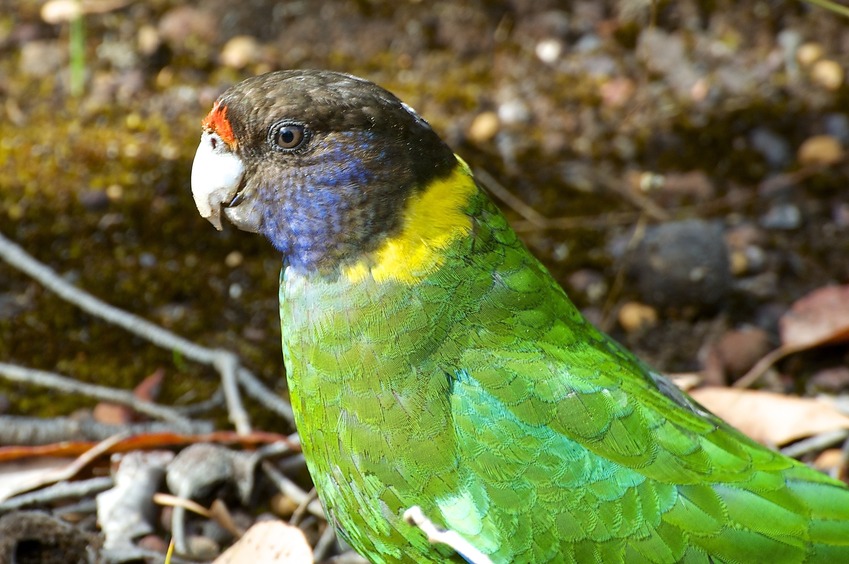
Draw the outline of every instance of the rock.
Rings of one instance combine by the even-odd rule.
[[[620,325],[627,333],[631,333],[648,329],[657,325],[658,319],[658,314],[656,309],[651,306],[637,302],[627,302],[621,306],[618,315],[618,320]]]
[[[65,65],[66,59],[65,49],[56,41],[48,40],[38,40],[26,43],[21,47],[20,54],[19,64],[22,74],[37,78],[43,78],[56,73]]]
[[[829,90],[834,91],[841,87],[844,81],[845,74],[843,68],[835,61],[828,59],[823,59],[816,62],[812,67],[810,72],[812,81],[821,86]]]
[[[688,220],[663,224],[649,229],[636,250],[629,271],[635,281],[639,294],[646,303],[663,309],[667,308],[686,313],[696,313],[715,309],[725,300],[731,289],[731,275],[728,254],[720,225],[701,220]]]
[[[787,203],[781,203],[771,206],[765,214],[760,219],[760,225],[765,229],[789,231],[798,229],[802,224],[802,215],[800,209],[795,204]]]
[[[824,53],[823,47],[816,43],[809,43],[804,44],[799,47],[796,53],[796,59],[799,63],[801,65],[805,67],[809,67],[822,58]]]
[[[255,38],[248,36],[241,35],[232,38],[225,44],[220,54],[219,59],[222,65],[235,69],[241,69],[257,62],[261,58],[262,52],[261,46]]]
[[[801,164],[806,165],[822,165],[827,166],[836,164],[840,162],[844,159],[844,150],[839,140],[833,136],[827,135],[818,135],[807,138],[799,147],[797,157]]]
[[[490,111],[486,111],[475,116],[470,125],[467,134],[469,140],[479,144],[488,142],[494,138],[500,129],[500,121],[498,115],[494,112]]]

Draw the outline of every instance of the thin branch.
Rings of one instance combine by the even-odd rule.
[[[63,280],[55,271],[37,260],[12,241],[0,234],[0,257],[14,267],[27,274],[58,296],[94,316],[104,320],[167,350],[178,351],[185,357],[200,363],[215,367],[220,373],[228,407],[229,418],[240,434],[248,434],[250,430],[249,420],[238,393],[236,383],[237,379],[250,379],[253,375],[245,368],[240,366],[238,358],[234,353],[221,349],[211,349],[198,345],[139,316],[124,311],[101,300]],[[293,423],[293,418],[290,409],[277,411]]]
[[[485,188],[526,220],[536,227],[541,228],[546,227],[549,220],[508,190],[489,173],[485,169],[477,168],[474,172],[476,178],[481,181]]]
[[[274,464],[267,460],[262,462],[261,466],[263,471],[272,481],[281,492],[299,506],[305,505],[308,512],[326,521],[326,516],[320,503],[315,497],[301,488],[276,468]]]
[[[0,451],[12,445],[26,445],[31,446],[54,445],[58,443],[80,441],[100,441],[122,431],[127,431],[134,435],[157,433],[200,434],[209,433],[212,428],[211,422],[191,422],[188,428],[176,428],[173,424],[158,422],[114,425],[102,423],[89,419],[78,419],[63,417],[55,417],[48,419],[33,417],[2,415],[0,419],[0,446]]]
[[[66,393],[74,393],[99,400],[128,406],[140,413],[169,422],[182,429],[187,431],[192,428],[192,422],[178,413],[173,409],[140,399],[130,392],[82,382],[47,371],[38,370],[0,362],[0,376],[9,381],[48,388]]]
[[[35,505],[42,505],[70,499],[85,498],[111,488],[115,484],[112,477],[98,477],[80,481],[66,482],[60,482],[33,492],[18,495],[10,498],[0,503],[0,514]]]
[[[798,458],[806,454],[813,452],[818,452],[832,446],[845,440],[849,437],[849,430],[843,429],[826,432],[801,440],[781,449],[781,453],[789,457]]]

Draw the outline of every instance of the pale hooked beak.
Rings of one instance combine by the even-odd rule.
[[[192,193],[200,215],[208,220],[218,230],[222,230],[221,215],[221,207],[230,205],[238,194],[244,173],[244,165],[240,158],[236,156],[218,134],[206,131],[202,135],[193,163],[191,178]]]

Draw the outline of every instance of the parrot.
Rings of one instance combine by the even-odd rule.
[[[555,279],[522,242],[466,164],[418,113],[390,92],[362,78],[326,70],[280,70],[249,78],[221,93],[204,119],[191,173],[191,190],[200,215],[222,230],[222,216],[239,229],[263,235],[282,255],[279,289],[283,366],[306,464],[329,523],[348,544],[371,562],[656,562],[849,562],[849,490],[843,483],[756,442],[717,417],[584,318]],[[481,556],[471,556],[458,544],[433,543],[420,527],[404,518],[415,507],[441,532],[450,532]]]

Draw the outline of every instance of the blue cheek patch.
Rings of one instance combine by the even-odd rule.
[[[368,197],[368,186],[377,179],[386,153],[371,146],[372,136],[366,132],[342,134],[317,151],[322,155],[320,160],[300,165],[300,174],[286,177],[278,194],[271,193],[268,186],[264,189],[268,203],[264,207],[264,234],[278,250],[286,256],[289,264],[309,268],[324,255],[329,247],[349,238],[347,231],[363,227],[356,221],[363,218],[361,212]],[[369,160],[362,156],[369,155]]]

